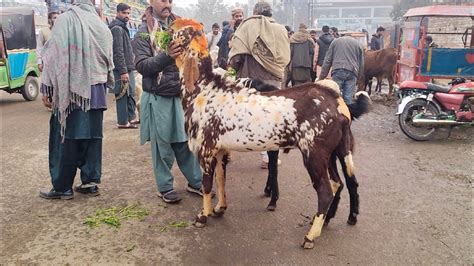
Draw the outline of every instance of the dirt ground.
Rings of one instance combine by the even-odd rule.
[[[348,194],[344,189],[338,213],[316,241],[314,250],[304,250],[299,247],[310,226],[306,217],[314,215],[316,210],[316,194],[312,187],[297,150],[283,156],[279,179],[281,195],[276,212],[265,211],[268,200],[262,197],[267,172],[259,168],[260,162],[259,153],[233,153],[228,170],[227,192],[229,207],[222,219],[211,219],[205,229],[191,227],[162,229],[164,225],[174,222],[190,222],[201,208],[201,199],[184,191],[186,182],[179,170],[175,169],[175,188],[183,197],[181,204],[166,206],[158,197],[152,169],[149,145],[139,146],[138,130],[119,130],[115,128],[115,105],[111,98],[104,122],[105,134],[103,149],[103,174],[100,196],[93,198],[80,195],[69,201],[45,200],[38,197],[39,189],[51,187],[48,170],[48,123],[50,115],[38,100],[25,103],[20,95],[10,95],[0,92],[1,130],[0,264],[197,264],[238,264],[320,264],[328,265],[357,264],[362,265],[401,264],[473,264],[473,163],[474,149],[472,128],[455,130],[448,140],[445,131],[431,142],[414,142],[403,135],[399,129],[394,107],[375,103],[372,112],[352,124],[357,144],[355,158],[361,203],[359,221],[356,226],[347,226]],[[92,230],[83,224],[85,218],[98,209],[137,203],[138,201],[152,212],[143,220],[126,220],[118,230],[104,226]],[[133,250],[126,251],[128,246],[134,246]]]

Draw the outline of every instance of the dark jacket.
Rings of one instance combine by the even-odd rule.
[[[323,35],[319,37],[317,44],[319,45],[319,49],[317,65],[320,66],[322,66],[324,62],[324,59],[328,50],[330,45],[334,39],[334,36],[329,33],[324,33]]]
[[[142,23],[137,32],[134,39],[135,66],[138,72],[143,76],[142,81],[142,86],[144,91],[167,97],[175,97],[180,96],[181,86],[179,75],[179,71],[173,59],[163,52],[159,52],[155,56],[151,44],[148,29],[146,23]]]
[[[115,70],[120,74],[124,74],[135,70],[134,57],[131,43],[130,38],[130,34],[125,22],[119,19],[115,19],[110,23],[109,27],[111,31],[113,38],[113,61],[115,66]]]
[[[292,43],[290,44],[291,54],[291,66],[292,68],[299,67],[307,68],[311,69],[312,65],[312,60],[314,56],[314,45],[312,41],[308,40],[302,43]]]
[[[381,37],[379,37],[375,34],[373,34],[371,39],[370,46],[370,50],[374,51],[383,49],[383,38]]]
[[[217,45],[219,48],[217,62],[220,68],[227,69],[228,57],[228,53],[229,55],[230,48],[228,44],[230,37],[234,32],[234,29],[229,25],[228,25],[223,28],[222,35]]]

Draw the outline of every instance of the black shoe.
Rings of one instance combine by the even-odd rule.
[[[77,185],[74,189],[74,191],[79,193],[86,194],[90,196],[97,196],[100,194],[99,189],[100,188],[96,185],[84,184],[79,184],[81,185]]]
[[[158,195],[164,202],[169,203],[177,203],[182,200],[181,199],[181,198],[177,192],[173,190],[169,190],[171,191],[163,192],[159,192]]]
[[[40,197],[47,199],[58,199],[65,200],[72,199],[74,196],[73,192],[71,189],[64,192],[58,192],[54,190],[54,188],[48,191],[47,189],[41,190],[40,191]]]

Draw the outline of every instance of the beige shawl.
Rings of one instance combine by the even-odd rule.
[[[293,34],[290,39],[290,43],[303,43],[307,41],[311,41],[314,45],[314,41],[311,36],[309,32],[305,29],[299,29],[299,31]]]
[[[290,60],[290,47],[286,29],[271,18],[259,15],[256,15],[245,19],[234,34],[232,41],[232,47],[229,53],[229,59],[236,55],[243,54],[249,54],[253,56],[255,60],[271,73],[280,79],[283,78],[285,68],[288,64]]]

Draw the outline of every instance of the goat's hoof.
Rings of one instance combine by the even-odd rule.
[[[222,216],[224,215],[226,208],[224,207],[220,207],[219,210],[213,209],[213,217],[218,218],[224,217]]]
[[[264,196],[267,197],[271,197],[271,190],[266,188],[264,190]]]
[[[269,211],[275,211],[276,209],[276,204],[269,204],[266,209]]]
[[[194,226],[198,228],[202,228],[206,226],[207,221],[207,217],[205,216],[200,216],[200,217],[198,216],[193,223]]]
[[[314,247],[314,241],[309,240],[306,236],[304,239],[304,240],[303,244],[301,246],[302,248],[307,249],[313,249]]]
[[[351,215],[350,213],[347,221],[347,224],[352,225],[356,225],[357,221],[357,214],[355,213],[351,213]]]

